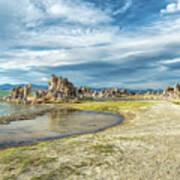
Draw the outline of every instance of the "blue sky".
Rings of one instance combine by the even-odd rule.
[[[37,84],[47,84],[50,75],[53,73],[67,77],[77,86],[82,85],[87,85],[93,87],[105,87],[150,88],[162,88],[168,84],[172,85],[177,82],[180,82],[180,0],[78,0],[0,0],[0,84],[9,83],[26,83],[31,82]]]

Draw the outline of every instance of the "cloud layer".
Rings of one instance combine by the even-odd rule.
[[[166,9],[161,10],[161,13],[175,13],[180,11],[180,0],[178,0],[173,3],[168,4],[166,8]]]
[[[148,1],[140,0],[103,0],[63,0],[17,0],[13,1],[9,0],[0,0],[0,77],[0,83],[25,83],[30,82],[38,84],[45,84],[51,73],[55,73],[67,77],[77,85],[88,85],[94,87],[116,87],[143,88],[159,88],[163,87],[167,84],[172,84],[180,80],[179,72],[180,62],[180,39],[180,18],[179,9],[180,1],[169,2],[152,0]]]

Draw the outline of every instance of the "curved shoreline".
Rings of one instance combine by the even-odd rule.
[[[54,105],[39,105],[36,107],[40,108],[32,111],[29,111],[25,110],[24,112],[14,113],[9,114],[0,116],[0,125],[5,124],[5,125],[10,123],[14,121],[28,120],[35,119],[37,117],[42,116],[48,113],[53,112],[59,111],[62,110],[77,111],[77,109],[73,108],[66,107],[62,106]],[[36,108],[35,105],[34,108]],[[28,104],[27,106],[29,106]]]
[[[125,118],[122,115],[113,113],[105,112],[89,111],[85,110],[73,109],[74,110],[91,114],[104,115],[109,116],[116,117],[118,118],[117,122],[113,123],[109,125],[104,126],[104,127],[93,130],[88,131],[84,132],[75,133],[71,133],[64,135],[49,137],[41,138],[37,138],[34,142],[33,140],[21,141],[18,142],[0,143],[0,149],[4,149],[13,147],[17,147],[21,146],[30,145],[36,144],[42,142],[55,140],[62,139],[74,136],[86,135],[87,134],[97,133],[105,130],[116,126],[121,124]]]

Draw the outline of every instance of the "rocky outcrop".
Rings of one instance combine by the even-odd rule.
[[[121,94],[126,95],[127,94],[127,90],[126,89],[122,89],[120,92]]]
[[[69,82],[67,78],[62,78],[60,75],[59,77],[53,74],[52,74],[49,82],[49,86],[48,90],[40,89],[34,92],[34,99],[36,102],[43,103],[59,100],[59,101],[69,99],[76,98],[78,93],[77,90],[74,85],[70,82]]]
[[[77,93],[76,89],[72,83],[67,80],[69,79],[65,78],[60,77],[62,76],[57,77],[53,74],[52,73],[51,78],[49,82],[49,88],[47,94],[47,95],[55,98],[56,99],[60,99],[73,98],[77,97]]]
[[[135,96],[137,94],[135,92],[131,91],[128,93],[128,96]]]
[[[23,86],[17,86],[17,87],[12,89],[10,95],[4,98],[3,99],[3,100],[8,101],[16,102],[20,104],[28,104],[28,97],[32,95],[32,88],[30,83],[29,86],[21,87]]]
[[[174,87],[167,86],[164,91],[165,92],[159,91],[148,91],[148,92],[144,94],[140,91],[136,93],[132,92],[134,91],[129,91],[125,89],[121,89],[121,90],[117,88],[111,89],[103,89],[100,91],[93,91],[89,88],[86,86],[77,88],[66,78],[52,74],[49,83],[49,87],[47,90],[43,89],[39,89],[33,92],[34,95],[32,97],[32,89],[31,84],[28,86],[23,87],[19,86],[15,88],[13,88],[9,96],[4,98],[0,98],[0,100],[11,101],[16,102],[22,104],[37,104],[41,103],[58,102],[71,102],[69,101],[79,102],[79,99],[99,98],[116,97],[124,97],[128,96],[130,97],[134,96],[153,97],[160,97],[158,98],[165,97],[179,97],[180,95],[180,85],[178,84],[174,85]]]
[[[92,92],[92,97],[98,97],[102,98],[113,97],[118,97],[127,96],[128,94],[126,89],[124,89],[120,91],[118,88],[113,88],[115,89],[103,89],[100,91],[96,91]],[[132,91],[131,94],[131,95],[135,95]]]
[[[36,99],[45,97],[48,93],[48,91],[46,90],[40,89],[36,91],[35,90],[34,96]]]
[[[174,85],[174,93],[178,95],[180,95],[180,85],[178,83]]]
[[[90,88],[89,88],[86,86],[82,87],[78,87],[76,90],[76,97],[81,98],[81,99],[84,98],[91,98],[93,93]]]
[[[164,91],[163,94],[164,96],[169,97],[179,97],[180,95],[180,86],[178,83],[174,85],[174,87],[167,86]]]

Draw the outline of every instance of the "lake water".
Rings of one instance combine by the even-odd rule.
[[[1,102],[0,100],[0,116],[7,115],[15,113],[22,113],[28,111],[35,111],[39,109],[41,109],[45,106],[41,106],[35,105],[37,106],[33,105],[35,106],[25,105],[18,105],[11,103],[3,102],[3,101]]]
[[[55,139],[61,138],[69,136],[97,132],[116,125],[120,123],[123,119],[120,115],[116,115],[108,113],[102,113],[87,111],[82,111],[63,108],[61,110],[49,113],[31,120],[15,121],[5,125],[0,125],[0,147],[6,147],[34,143],[40,141]],[[0,102],[0,116],[8,114],[15,113],[37,110],[37,108],[42,106],[30,106],[14,105]]]

